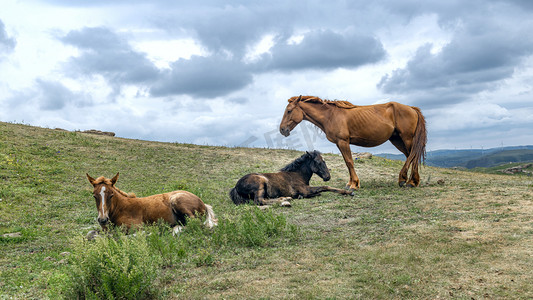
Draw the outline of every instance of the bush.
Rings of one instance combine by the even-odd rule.
[[[72,253],[69,258],[69,264],[49,279],[50,298],[87,299],[123,299],[156,298],[158,294],[156,278],[163,270],[190,263],[197,267],[213,265],[226,253],[238,248],[275,246],[288,241],[294,241],[299,234],[296,225],[287,224],[286,217],[282,215],[276,215],[271,211],[262,211],[255,207],[243,206],[233,210],[232,219],[220,218],[219,225],[213,229],[206,228],[201,218],[189,219],[185,228],[178,236],[173,236],[171,228],[167,224],[159,223],[154,226],[145,226],[134,235],[126,235],[118,229],[105,236],[101,236],[93,241],[88,241],[81,236],[73,240]]]
[[[86,299],[128,299],[151,298],[156,294],[154,282],[161,265],[161,256],[153,253],[144,234],[140,232],[135,236],[127,236],[117,230],[113,233],[113,237],[100,237],[90,242],[81,237],[73,239],[73,249],[66,272],[62,274],[57,274],[50,279],[49,283],[51,287],[51,298]]]
[[[282,215],[276,215],[271,211],[262,211],[256,207],[252,207],[251,211],[246,205],[243,210],[238,212],[237,220],[221,220],[217,229],[213,235],[213,240],[217,247],[227,246],[232,247],[238,246],[245,247],[265,247],[286,239],[292,240],[298,236],[298,230],[296,226],[291,224],[287,224],[286,217]]]

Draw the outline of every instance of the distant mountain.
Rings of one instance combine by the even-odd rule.
[[[533,145],[527,145],[525,146],[521,146],[503,147],[487,149],[474,149],[468,150],[464,149],[458,150],[439,150],[427,152],[426,159],[426,164],[432,166],[443,167],[447,168],[454,167],[464,167],[468,169],[478,167],[492,167],[500,164],[512,162],[529,162],[533,161]],[[376,154],[376,156],[384,157],[390,159],[401,160],[405,160],[405,156],[402,154],[393,154],[386,153],[382,154]]]

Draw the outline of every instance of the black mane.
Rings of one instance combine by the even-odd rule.
[[[315,150],[311,152],[307,152],[301,156],[281,169],[280,171],[291,172],[299,171],[302,167],[303,165],[317,157],[317,155],[320,155],[320,152]]]

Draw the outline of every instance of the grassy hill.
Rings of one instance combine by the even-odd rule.
[[[297,151],[212,147],[183,144],[150,142],[46,129],[0,122],[0,298],[44,298],[57,296],[57,289],[83,272],[74,268],[99,253],[108,255],[105,261],[96,261],[103,270],[120,259],[142,263],[156,259],[150,270],[155,272],[154,289],[148,296],[162,299],[231,298],[364,298],[379,299],[388,298],[531,298],[533,277],[533,221],[533,182],[531,177],[484,174],[429,167],[422,168],[422,187],[413,189],[398,189],[396,182],[402,162],[376,157],[355,164],[363,187],[352,197],[325,193],[318,198],[293,200],[291,208],[275,206],[262,210],[249,206],[234,206],[226,193],[245,173],[275,171],[302,154]],[[193,222],[178,238],[162,232],[148,236],[141,234],[125,239],[106,238],[99,242],[83,242],[82,238],[89,231],[98,228],[92,189],[85,176],[86,171],[93,176],[121,174],[117,186],[124,190],[142,196],[178,189],[188,189],[213,206],[221,225],[210,232]],[[348,179],[348,173],[340,155],[327,154],[323,156],[331,170],[332,180],[327,184],[342,188]],[[311,185],[324,184],[314,177]]]
[[[497,152],[486,155],[476,159],[469,160],[464,166],[469,169],[480,167],[486,168],[500,165],[508,163],[521,162],[529,162],[533,161],[533,150],[522,149],[520,150],[510,150]]]
[[[476,149],[468,150],[464,149],[458,150],[444,150],[428,151],[426,159],[426,165],[447,168],[456,167],[463,167],[468,169],[477,168],[491,168],[505,163],[520,162],[529,162],[533,161],[533,146],[515,146],[511,147],[484,149]],[[388,154],[377,154],[379,156],[391,159],[401,160],[405,160],[405,156],[402,154]]]

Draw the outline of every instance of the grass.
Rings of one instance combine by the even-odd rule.
[[[511,163],[507,163],[498,165],[493,167],[483,168],[475,168],[468,170],[474,172],[479,172],[491,174],[506,174],[503,171],[510,168],[515,167],[519,167],[517,166],[524,167],[530,165],[533,161],[528,161],[530,162],[525,161],[527,162]],[[526,168],[521,169],[526,172],[521,172],[514,174],[508,174],[506,175],[517,176],[533,176],[533,167],[530,166]]]
[[[75,286],[90,287],[89,283],[73,284],[68,274],[91,274],[79,269],[105,261],[99,256],[102,249],[115,249],[114,259],[130,257],[137,267],[149,262],[153,269],[148,288],[139,296],[164,299],[227,298],[320,299],[387,298],[502,298],[531,299],[533,232],[533,181],[531,177],[486,174],[428,167],[422,169],[422,187],[414,189],[400,189],[395,185],[401,162],[378,158],[360,161],[355,165],[363,186],[352,198],[329,193],[316,198],[294,200],[291,208],[275,206],[262,211],[250,206],[235,207],[227,195],[228,191],[242,175],[251,172],[275,171],[300,155],[298,151],[212,147],[131,140],[38,128],[24,125],[0,123],[0,298],[54,298],[69,295]],[[145,231],[153,234],[88,243],[81,238],[89,231],[98,228],[91,186],[85,176],[86,171],[92,176],[121,174],[117,184],[122,190],[142,196],[178,189],[189,190],[213,206],[221,225],[213,230],[207,230],[194,220],[176,239],[165,226],[148,227]],[[342,188],[349,178],[341,156],[327,153],[324,158],[331,170],[332,178],[328,185]],[[311,185],[323,184],[315,176]],[[114,264],[106,264],[106,270],[115,270]],[[3,237],[9,233],[20,233],[15,237]],[[117,242],[117,247],[99,244]],[[82,257],[94,260],[83,263]]]

